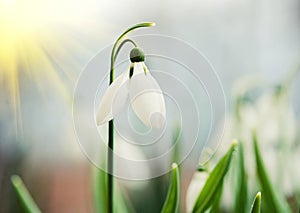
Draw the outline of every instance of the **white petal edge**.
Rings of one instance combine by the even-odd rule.
[[[144,71],[144,67],[147,69],[144,63],[145,62],[138,62],[134,63],[134,70],[132,78],[133,77],[136,75],[140,74],[145,73]]]
[[[129,77],[128,71],[126,69],[120,76],[116,78],[113,82],[108,88],[104,94],[99,106],[96,119],[97,125],[101,125],[111,120],[115,115],[121,111],[126,101],[128,93],[128,90],[126,85],[126,81],[128,81]],[[115,100],[117,96],[118,100]]]
[[[150,127],[159,128],[163,127],[165,123],[166,117],[165,103],[163,94],[161,88],[157,82],[152,76],[147,69],[146,74],[144,74],[144,64],[142,64],[136,67],[140,70],[133,70],[137,73],[129,80],[129,90],[130,102],[133,110],[139,119],[146,125]]]

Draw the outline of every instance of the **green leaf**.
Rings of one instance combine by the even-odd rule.
[[[279,198],[279,195],[275,193],[275,190],[272,185],[268,176],[258,145],[256,134],[254,132],[253,136],[254,150],[255,151],[256,165],[257,174],[261,185],[262,192],[264,195],[263,203],[262,207],[264,212],[283,212],[287,213],[291,211],[283,196]]]
[[[210,212],[217,213],[221,212],[220,205],[222,195],[223,189],[223,182],[224,182],[223,180],[220,186],[219,186],[215,195],[215,198],[212,204],[212,206],[210,210]]]
[[[251,209],[251,213],[260,213],[261,211],[261,192],[258,192],[253,202]]]
[[[29,213],[39,213],[41,212],[31,196],[28,191],[22,180],[19,176],[15,175],[14,174],[11,178],[11,181],[14,188],[18,196],[25,211]]]
[[[96,213],[100,213],[107,212],[107,194],[106,177],[106,173],[99,169],[95,167],[93,167],[93,193],[94,209]]]
[[[94,209],[96,213],[102,213],[107,212],[107,185],[106,183],[107,173],[95,167],[93,169],[93,193],[94,205]],[[131,205],[130,204],[129,200],[126,200],[124,196],[123,196],[120,188],[118,184],[115,184],[114,195],[115,195],[114,200],[114,208],[115,212],[126,213],[134,213],[135,211]]]
[[[222,186],[224,178],[229,168],[233,153],[238,142],[234,142],[231,146],[229,150],[221,160],[220,160],[211,173],[204,186],[197,199],[192,212],[197,213],[201,213],[205,211],[212,205],[215,200],[216,195],[218,191]]]
[[[120,187],[117,182],[115,185],[115,194],[114,211],[117,213],[135,213],[135,210],[130,201],[125,195],[125,193],[122,193],[121,187]]]
[[[179,188],[180,190],[179,181],[179,176],[178,165],[175,163],[173,163],[172,168],[172,174],[171,181],[169,186],[169,190],[162,210],[161,213],[174,213],[178,212],[179,204]]]
[[[179,147],[181,140],[181,132],[180,125],[176,125],[174,129],[173,137],[172,142],[173,140],[173,145],[175,149],[174,150],[173,158],[173,162],[175,162],[175,163],[180,161],[180,155],[179,157],[180,149],[180,145]]]
[[[238,150],[238,163],[237,168],[239,169],[238,171],[238,175],[237,186],[238,188],[236,193],[235,202],[234,212],[236,213],[247,212],[247,208],[248,196],[247,177],[245,167],[244,159],[244,155],[243,144],[241,143],[239,143]]]

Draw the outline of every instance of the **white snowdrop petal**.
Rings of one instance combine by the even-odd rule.
[[[134,63],[134,72],[132,77],[136,75],[144,73],[144,67],[146,67],[144,63],[145,62],[136,62],[138,63]]]
[[[127,82],[129,77],[128,78],[128,73],[129,72],[125,71],[118,77],[115,80],[108,88],[103,97],[100,103],[98,111],[96,120],[98,125],[100,125],[112,119],[117,113],[121,111],[125,103],[128,96]]]
[[[153,113],[152,113],[150,117],[150,121],[151,127],[158,128],[164,127],[163,126],[165,122],[165,116],[163,112],[155,112]]]
[[[142,73],[133,75],[129,82],[129,90],[130,102],[134,112],[141,121],[147,126],[156,128],[160,128],[164,125],[165,121],[166,114],[164,97],[160,87],[155,79],[151,75],[148,70],[145,76],[144,71]]]

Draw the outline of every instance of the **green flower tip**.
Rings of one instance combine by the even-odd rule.
[[[172,163],[172,169],[176,169],[178,166],[176,163]]]
[[[22,185],[22,181],[20,177],[16,175],[12,175],[11,178],[11,182],[12,180],[13,185],[18,186]]]
[[[145,60],[145,56],[142,50],[142,49],[136,47],[132,49],[130,53],[130,60],[132,63],[137,62],[143,62]]]
[[[238,144],[238,140],[237,139],[233,139],[232,142],[232,147],[234,147]]]
[[[261,192],[258,192],[256,196],[257,199],[261,199]]]
[[[152,27],[157,25],[153,22],[144,22],[142,23],[136,24],[144,27]]]

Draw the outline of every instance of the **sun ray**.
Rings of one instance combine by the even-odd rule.
[[[1,99],[6,98],[9,106],[13,112],[16,129],[22,130],[21,124],[20,89],[20,78],[25,75],[35,84],[42,96],[47,100],[45,84],[55,88],[63,99],[71,104],[72,92],[70,86],[74,84],[76,76],[75,70],[82,66],[78,59],[78,51],[81,56],[91,57],[92,53],[81,39],[94,29],[90,26],[90,30],[84,30],[86,23],[90,24],[96,20],[95,18],[90,18],[99,2],[92,0],[77,2],[69,0],[54,0],[50,1],[36,0],[0,0],[0,79]],[[90,39],[85,38],[87,42]]]

